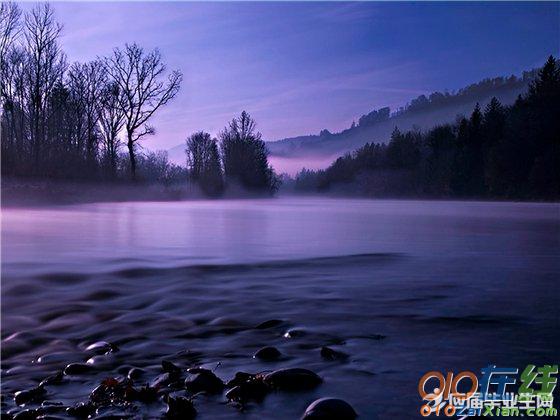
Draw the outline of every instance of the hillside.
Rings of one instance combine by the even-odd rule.
[[[397,127],[402,130],[409,130],[415,128],[425,130],[442,123],[454,122],[458,115],[469,115],[477,102],[483,107],[495,96],[503,104],[512,104],[518,95],[526,91],[529,82],[534,79],[536,72],[524,72],[521,77],[512,76],[507,78],[501,77],[490,79],[486,79],[478,83],[470,85],[453,93],[447,93],[435,92],[428,96],[422,95],[412,101],[404,107],[396,111],[385,108],[375,110],[361,117],[358,122],[351,127],[338,133],[331,133],[327,130],[323,130],[317,135],[308,135],[284,139],[267,143],[272,158],[284,161],[288,159],[308,157],[320,158],[325,157],[334,157],[355,149],[369,142],[387,142],[394,128]]]

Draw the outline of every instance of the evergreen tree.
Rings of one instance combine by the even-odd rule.
[[[247,112],[243,111],[239,118],[234,118],[226,128],[220,133],[222,158],[225,178],[228,184],[237,184],[252,192],[264,192],[273,193],[278,187],[279,182],[273,170],[268,163],[268,151],[260,133],[256,131],[256,123]]]

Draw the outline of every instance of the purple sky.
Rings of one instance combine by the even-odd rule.
[[[159,47],[170,68],[182,70],[185,78],[179,96],[153,119],[158,134],[145,140],[145,146],[152,149],[172,147],[182,143],[189,133],[203,129],[215,134],[235,115],[246,109],[254,116],[266,140],[319,132],[323,128],[335,131],[348,127],[353,120],[375,108],[385,106],[398,107],[422,93],[447,89],[453,90],[486,77],[515,73],[540,65],[549,54],[558,54],[560,34],[560,3],[288,3],[218,2],[210,3],[160,2],[80,3],[53,3],[58,20],[64,25],[62,43],[70,61],[83,61],[110,53],[112,47],[135,41],[147,48]]]

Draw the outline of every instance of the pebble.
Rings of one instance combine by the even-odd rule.
[[[135,380],[141,377],[145,372],[143,369],[137,368],[132,368],[128,371],[127,376],[128,378],[132,380]]]
[[[264,376],[264,382],[273,388],[284,390],[300,390],[311,389],[319,385],[323,380],[315,373],[309,370],[301,368],[289,368],[287,369],[282,369],[274,371]]]
[[[71,363],[66,366],[64,370],[64,374],[67,375],[77,375],[82,374],[88,372],[92,369],[92,365],[85,364],[81,363]]]
[[[112,352],[116,352],[119,350],[117,346],[111,343],[104,341],[100,341],[94,343],[90,345],[86,348],[86,351],[95,353],[96,354],[107,354]]]
[[[284,335],[285,338],[297,338],[306,335],[306,331],[301,329],[289,329]]]
[[[301,419],[304,420],[353,420],[358,416],[357,414],[350,404],[343,400],[334,398],[322,398],[315,401],[307,407]]]
[[[277,348],[269,346],[260,349],[255,353],[253,357],[261,360],[268,361],[276,360],[280,358],[282,354],[281,353]]]

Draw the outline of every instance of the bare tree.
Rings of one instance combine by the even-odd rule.
[[[0,113],[3,112],[3,105],[8,99],[8,94],[10,77],[9,64],[10,63],[9,56],[10,52],[14,49],[15,40],[20,32],[21,28],[20,19],[21,11],[16,3],[10,2],[1,2],[0,5],[0,89]]]
[[[90,169],[94,166],[98,145],[98,123],[100,118],[102,93],[105,85],[106,77],[102,63],[99,61],[94,61],[83,64],[79,63],[73,64],[68,73],[70,91],[74,101],[74,105],[78,109],[82,111],[83,123],[81,132],[78,132],[79,138],[79,146],[84,146],[86,161]]]
[[[141,47],[135,44],[126,44],[123,50],[116,48],[111,57],[106,60],[106,67],[107,71],[118,85],[122,92],[120,104],[121,109],[124,113],[124,125],[127,136],[127,143],[130,159],[131,176],[134,180],[136,172],[135,145],[142,137],[155,133],[154,128],[147,123],[156,111],[175,97],[179,90],[183,75],[178,71],[173,71],[165,78],[166,67],[162,60],[160,52],[156,49],[150,52],[145,52]]]
[[[109,81],[104,87],[101,96],[101,103],[99,123],[103,141],[104,157],[109,165],[111,177],[116,176],[116,170],[118,151],[120,146],[120,142],[118,136],[124,125],[124,113],[120,105],[122,92],[117,82]]]
[[[56,83],[61,81],[66,66],[65,55],[61,52],[57,40],[63,27],[54,20],[54,12],[48,3],[38,3],[30,12],[25,15],[24,34],[24,47],[27,55],[26,70],[28,97],[28,117],[30,121],[30,139],[32,147],[33,159],[35,171],[39,170],[42,146],[44,141],[46,118],[45,111],[48,100]]]

